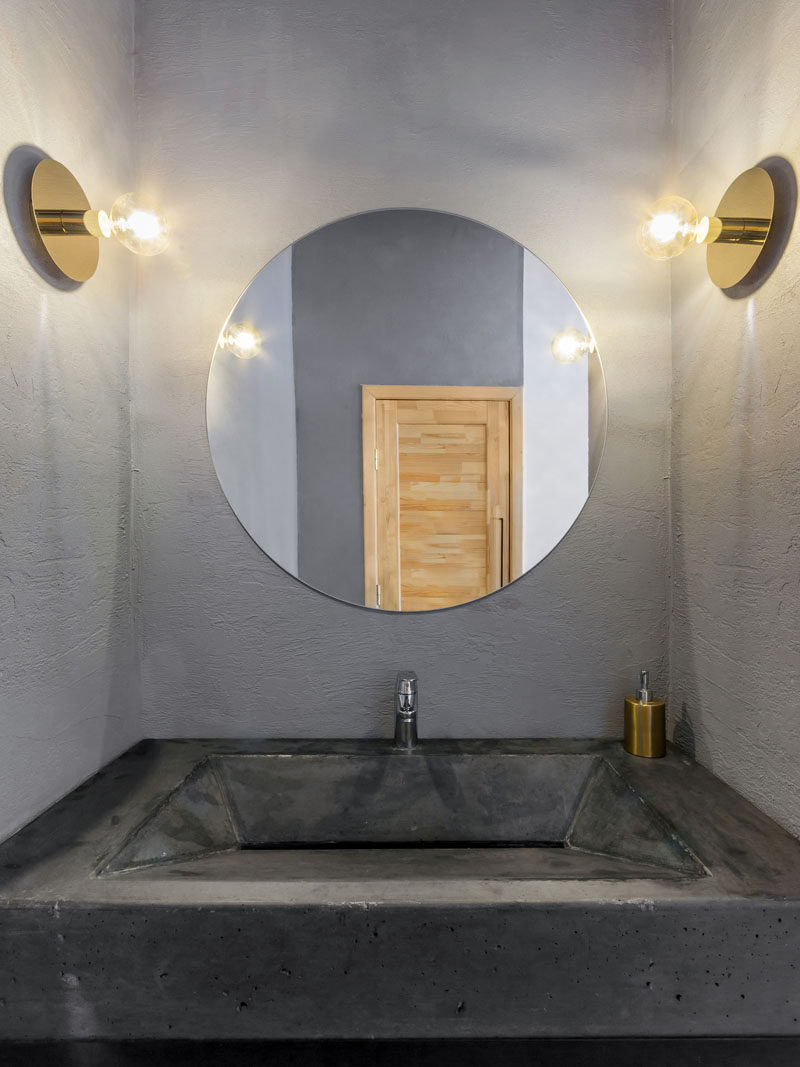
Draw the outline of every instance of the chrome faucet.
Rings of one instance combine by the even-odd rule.
[[[415,671],[399,671],[396,676],[395,689],[395,722],[394,747],[409,752],[415,748],[418,742],[417,729],[418,689],[418,679]]]

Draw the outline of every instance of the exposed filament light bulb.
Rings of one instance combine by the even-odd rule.
[[[150,198],[139,194],[127,193],[119,197],[112,206],[110,213],[98,212],[98,226],[104,236],[114,235],[128,250],[141,255],[152,256],[161,253],[166,248],[169,241],[169,226],[160,206]]]
[[[710,222],[707,218],[699,219],[696,209],[688,200],[678,196],[659,199],[648,213],[639,230],[638,243],[641,250],[652,258],[661,260],[671,258],[680,254],[694,242],[702,243],[708,239]]]
[[[556,333],[552,340],[551,347],[552,354],[557,361],[563,364],[573,363],[595,351],[596,346],[593,338],[587,336],[576,328],[567,328]]]
[[[251,322],[240,322],[227,325],[220,335],[218,342],[218,346],[229,351],[240,359],[248,359],[260,352],[262,345],[262,335]]]

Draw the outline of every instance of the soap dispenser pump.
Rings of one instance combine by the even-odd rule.
[[[640,673],[640,683],[635,695],[626,697],[624,703],[624,749],[633,755],[650,758],[664,757],[666,750],[665,725],[665,702],[654,698],[649,686],[649,672],[643,669]]]

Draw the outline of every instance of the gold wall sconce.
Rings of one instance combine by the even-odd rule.
[[[150,256],[158,254],[166,248],[169,238],[169,228],[160,206],[149,198],[131,193],[124,194],[116,200],[109,211],[92,209],[83,190],[68,168],[51,159],[43,159],[36,165],[31,182],[31,206],[35,223],[50,259],[68,278],[78,282],[86,281],[95,273],[99,259],[100,239],[114,237],[133,253]]]
[[[593,337],[588,336],[576,328],[571,327],[562,330],[554,335],[551,345],[551,350],[554,357],[559,363],[566,364],[574,363],[596,351],[596,344]]]
[[[770,173],[762,167],[754,167],[739,175],[726,191],[713,216],[700,217],[692,204],[684,198],[677,196],[663,198],[654,205],[642,223],[638,235],[639,248],[654,259],[669,259],[682,253],[693,243],[707,245],[707,270],[712,282],[721,289],[728,289],[743,281],[755,268],[771,230],[775,213],[776,190]]]
[[[240,359],[248,359],[260,353],[262,348],[262,335],[251,322],[239,322],[226,325],[218,339],[218,347],[229,351]]]

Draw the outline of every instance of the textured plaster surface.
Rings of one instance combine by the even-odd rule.
[[[171,208],[177,231],[171,251],[151,263],[142,278],[135,313],[133,390],[138,616],[146,735],[375,736],[391,731],[391,685],[397,666],[409,662],[420,674],[427,736],[619,736],[623,701],[641,664],[652,668],[657,689],[666,685],[666,496],[669,371],[668,273],[645,266],[630,234],[665,165],[670,36],[667,3],[642,5],[634,0],[566,0],[557,4],[345,0],[341,3],[143,0],[136,5],[138,174]],[[540,256],[568,286],[595,331],[606,370],[610,402],[609,436],[596,490],[567,540],[533,573],[489,600],[422,617],[379,615],[325,599],[288,577],[255,547],[233,516],[214,476],[205,435],[204,404],[208,368],[220,326],[246,284],[268,259],[309,230],[356,211],[399,206],[429,207],[475,218],[506,232]]]
[[[800,356],[797,304],[800,287],[800,242],[796,231],[783,259],[763,288],[747,299],[733,301],[712,286],[705,273],[703,256],[683,256],[673,267],[673,350],[672,506],[674,574],[671,707],[675,735],[697,758],[792,831],[799,834],[798,763],[800,756]],[[800,8],[791,0],[733,5],[720,0],[697,3],[678,0],[675,6],[675,177],[682,192],[705,211],[713,209],[736,174],[777,153],[800,169],[800,101],[797,57],[800,46]]]
[[[28,225],[24,178],[27,162],[46,152],[73,170],[94,204],[107,205],[132,183],[133,95],[133,6],[130,0],[3,1],[0,19],[0,141],[6,210],[0,210],[0,579],[0,838],[6,836],[140,737],[133,651],[129,553],[130,491],[128,360],[130,264],[122,248],[104,248],[97,276],[78,288],[51,283],[27,261],[11,227]]]

